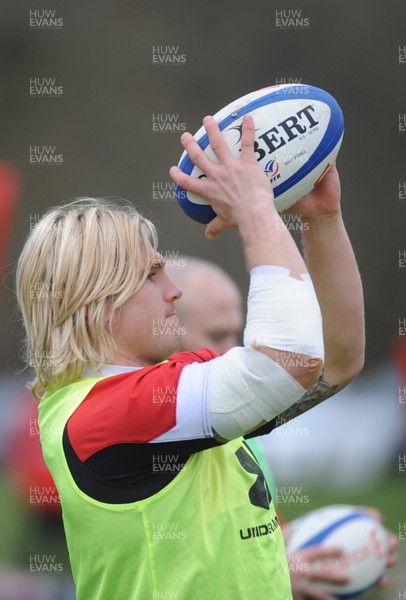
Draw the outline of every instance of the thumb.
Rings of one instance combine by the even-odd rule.
[[[206,238],[210,240],[216,238],[221,232],[224,228],[219,217],[216,217],[210,221],[205,230],[205,234]]]

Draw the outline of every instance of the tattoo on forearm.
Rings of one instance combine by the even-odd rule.
[[[318,380],[298,401],[277,417],[275,426],[277,427],[283,425],[292,419],[304,413],[320,403],[337,392],[339,385],[331,385],[324,379],[322,374]]]

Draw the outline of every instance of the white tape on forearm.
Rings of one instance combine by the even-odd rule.
[[[230,440],[240,436],[256,427],[263,421],[270,421],[300,399],[307,392],[286,370],[264,354],[251,347],[235,347],[223,355],[210,361],[209,402],[212,428],[224,439]]]
[[[290,271],[284,268],[264,265],[255,267],[251,270],[251,277],[248,301],[247,322],[244,334],[244,346],[257,344],[280,350],[317,357],[324,360],[324,348],[321,312],[311,278],[308,273],[302,274],[300,280],[289,276]]]

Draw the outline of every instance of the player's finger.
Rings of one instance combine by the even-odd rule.
[[[219,217],[215,217],[207,226],[205,230],[205,235],[207,239],[211,240],[215,238],[222,232],[224,228]]]
[[[210,145],[215,155],[219,160],[220,162],[225,163],[232,161],[232,157],[221,132],[215,119],[211,116],[206,116],[203,120],[204,125],[209,139]]]
[[[242,127],[241,148],[241,158],[245,160],[255,160],[254,151],[255,131],[255,127],[253,119],[251,115],[245,115],[243,119]]]
[[[387,534],[387,540],[389,553],[394,551],[398,548],[399,544],[399,538],[392,532],[388,530],[386,530]]]
[[[398,556],[396,552],[392,550],[388,556],[386,566],[388,568],[392,568],[397,565],[398,560]]]
[[[382,522],[384,518],[381,512],[376,508],[363,505],[359,505],[358,507],[360,511],[366,514],[373,519],[374,519],[378,520]]]
[[[181,142],[189,157],[193,164],[206,174],[210,173],[210,170],[214,163],[207,157],[194,138],[189,132],[185,132],[181,137]]]
[[[398,556],[397,551],[399,544],[399,538],[395,534],[388,530],[386,530],[387,534],[387,547],[388,551],[386,567],[388,568],[392,568],[397,565],[398,560]]]
[[[172,166],[169,171],[171,177],[175,183],[185,190],[189,191],[196,194],[204,197],[205,193],[206,186],[205,181],[208,181],[189,176],[176,166]]]
[[[343,554],[343,550],[339,547],[327,547],[315,546],[304,549],[300,552],[300,556],[307,561],[311,562],[319,560],[324,560],[329,559],[340,558]]]
[[[350,579],[348,575],[334,567],[323,565],[318,566],[312,565],[309,571],[310,578],[314,581],[321,581],[338,584],[346,584],[350,582]]]

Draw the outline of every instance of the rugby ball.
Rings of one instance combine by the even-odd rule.
[[[319,582],[315,583],[319,588],[341,600],[359,598],[376,585],[385,572],[388,553],[387,535],[381,523],[356,507],[344,505],[335,505],[326,507],[310,512],[288,524],[288,540],[286,546],[287,552],[295,552],[312,546],[333,547],[339,547],[343,549],[344,555],[337,559],[328,559],[350,578],[350,582],[344,585],[330,584],[326,582]]]
[[[238,157],[240,153],[243,116],[251,113],[255,126],[255,156],[268,177],[274,192],[276,210],[281,211],[291,206],[299,199],[311,191],[335,160],[341,144],[344,128],[343,114],[336,100],[328,93],[316,87],[299,84],[290,84],[268,87],[244,96],[228,105],[214,115],[232,156]],[[183,189],[179,186],[175,186],[177,200],[188,216],[201,223],[207,223],[215,217],[215,213],[207,200]],[[184,151],[178,165],[183,172],[196,178],[204,178],[205,174],[193,164],[186,152]],[[211,160],[218,162],[211,149],[205,129],[201,127],[194,136],[199,145]]]

